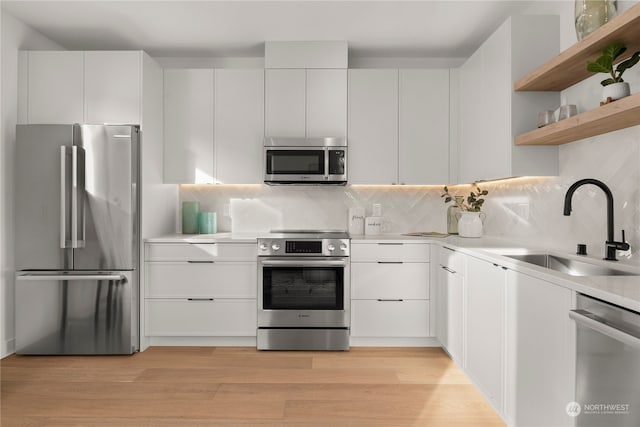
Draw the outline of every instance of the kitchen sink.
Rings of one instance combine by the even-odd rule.
[[[547,254],[525,254],[523,255],[504,255],[504,256],[543,267],[573,276],[637,276],[639,274],[600,265],[590,263],[555,255]]]

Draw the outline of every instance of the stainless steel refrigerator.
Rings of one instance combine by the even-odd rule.
[[[16,354],[131,354],[139,349],[139,135],[139,127],[132,125],[77,125],[17,125],[16,193],[15,197],[16,239],[15,252],[17,269],[15,298]]]

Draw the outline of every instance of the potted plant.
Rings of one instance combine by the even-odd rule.
[[[601,105],[617,100],[630,95],[630,89],[629,84],[622,79],[622,76],[625,71],[637,64],[640,60],[640,51],[636,52],[627,59],[621,62],[614,69],[614,61],[628,49],[621,42],[616,42],[604,49],[602,55],[594,61],[588,61],[587,66],[587,70],[592,72],[608,74],[612,76],[600,82],[603,87],[603,92]]]
[[[483,196],[487,195],[489,191],[480,189],[479,185],[474,185],[474,187],[470,192],[466,199],[462,196],[455,196],[451,195],[447,186],[444,187],[444,193],[440,196],[445,198],[445,203],[454,202],[454,205],[449,207],[447,214],[448,226],[448,234],[458,234],[462,237],[481,237],[483,229],[483,221],[486,216],[481,211],[484,201]]]

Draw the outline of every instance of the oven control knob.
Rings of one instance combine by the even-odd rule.
[[[271,247],[274,251],[278,251],[280,248],[280,244],[276,243],[273,243]]]
[[[348,247],[347,248],[347,244],[343,243],[340,244],[340,248],[342,251],[346,251]]]
[[[268,249],[268,245],[265,243],[261,243],[259,247],[261,251],[266,251]]]
[[[333,252],[335,249],[335,245],[333,244],[329,244],[327,247],[327,248],[329,252]]]

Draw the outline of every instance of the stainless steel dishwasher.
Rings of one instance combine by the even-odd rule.
[[[588,426],[640,426],[640,313],[632,311],[579,293],[577,300],[577,309],[570,311],[569,316],[576,322],[577,330],[576,397],[576,402],[567,406],[567,412],[575,417],[577,427]]]

